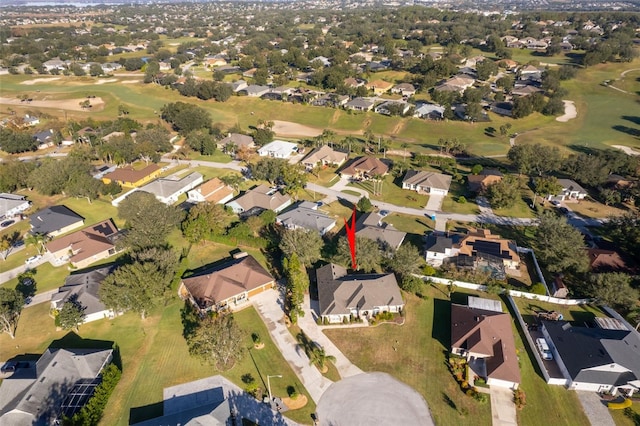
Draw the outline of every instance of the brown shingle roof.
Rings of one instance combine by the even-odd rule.
[[[627,267],[624,261],[616,251],[600,249],[590,248],[587,251],[591,270],[596,271],[625,271]]]
[[[216,203],[223,199],[234,192],[233,188],[224,184],[220,179],[216,178],[212,178],[212,179],[204,183],[195,190],[200,193],[204,198],[207,202]]]
[[[247,256],[235,259],[215,267],[199,275],[182,279],[183,284],[201,309],[206,309],[220,302],[270,283],[275,279],[251,256]]]
[[[95,255],[116,247],[111,238],[117,234],[118,230],[112,220],[108,219],[81,230],[49,242],[46,247],[49,252],[54,253],[68,248],[75,254],[69,259],[73,263],[82,261]]]
[[[520,383],[520,376],[510,314],[478,309],[456,304],[451,304],[451,348],[463,348],[471,352],[484,355],[488,377],[515,383]]]
[[[305,157],[302,162],[304,164],[312,164],[314,165],[321,161],[328,163],[339,164],[345,161],[348,155],[347,153],[342,152],[333,150],[330,146],[326,145],[321,146],[323,147],[316,148]]]
[[[369,175],[384,175],[388,173],[389,169],[388,165],[383,162],[377,158],[373,157],[363,157],[365,156],[355,159],[349,166],[344,168],[341,172],[341,174],[348,175],[356,175],[360,173],[365,173]]]
[[[112,172],[105,175],[104,178],[109,179],[113,181],[124,182],[129,182],[133,183],[138,181],[148,176],[161,168],[155,164],[151,164],[140,170],[136,170],[130,166],[126,167],[118,168]]]

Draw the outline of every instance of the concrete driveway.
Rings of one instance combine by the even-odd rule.
[[[576,391],[576,393],[585,413],[587,416],[592,426],[615,426],[615,423],[608,409],[604,404],[598,395],[594,392]]]
[[[425,207],[426,210],[435,211],[440,211],[445,197],[444,195],[434,194],[430,194],[429,197],[428,201]]]
[[[513,401],[513,392],[511,389],[493,386],[490,386],[490,394],[492,417],[492,426],[517,426],[517,420],[516,407]]]

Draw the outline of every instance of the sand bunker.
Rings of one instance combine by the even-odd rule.
[[[556,121],[562,122],[566,122],[577,117],[577,111],[575,105],[573,101],[563,100],[565,111],[563,115],[556,118]]]
[[[80,102],[87,100],[86,98],[55,100],[33,100],[30,102],[23,102],[19,99],[13,98],[0,97],[0,104],[10,105],[33,108],[49,108],[76,111],[101,111],[104,107],[104,101],[99,97],[88,99],[91,105],[93,106],[89,109],[84,109],[80,106]]]
[[[120,81],[120,84],[131,84],[142,83],[142,80],[123,80],[125,81]]]
[[[39,83],[44,83],[61,79],[61,77],[44,77],[42,78],[38,78],[29,80],[25,80],[19,84],[28,85],[33,85]]]
[[[619,149],[631,156],[640,156],[640,151],[634,149],[626,146],[618,145],[612,145],[613,148]]]
[[[322,134],[322,130],[315,128],[287,121],[273,120],[274,125],[273,130],[276,135],[286,137],[314,137]]]
[[[117,82],[119,80],[114,78],[112,79],[100,79],[94,83],[97,85],[101,85],[101,84]]]

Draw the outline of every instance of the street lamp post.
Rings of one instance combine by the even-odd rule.
[[[270,403],[271,403],[272,399],[273,401],[272,397],[270,385],[270,378],[273,377],[282,378],[282,375],[267,375],[267,380],[268,392]]]

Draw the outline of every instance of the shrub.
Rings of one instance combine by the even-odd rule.
[[[469,385],[467,381],[465,380],[461,382],[461,387],[462,389],[466,389],[469,388]]]
[[[523,390],[517,388],[514,392],[514,402],[517,408],[520,409],[524,408],[526,404],[526,396]]]
[[[257,333],[252,333],[252,340],[255,345],[260,344],[262,341],[260,335]]]
[[[546,289],[543,283],[539,282],[536,282],[531,288],[531,293],[537,294],[540,295],[546,295]]]
[[[323,323],[323,325],[329,325],[329,321],[328,318],[324,317],[322,321]]]
[[[468,397],[469,396],[473,397],[474,396],[474,392],[476,392],[472,389],[470,388],[465,391],[465,393]]]
[[[99,423],[108,400],[113,390],[116,386],[121,376],[121,370],[113,363],[106,366],[102,373],[102,381],[96,388],[92,396],[84,407],[71,418],[63,418],[63,425],[68,426],[95,425]]]
[[[287,393],[290,399],[295,399],[300,395],[295,387],[290,385],[291,386],[287,386]]]
[[[476,392],[473,396],[475,400],[481,403],[486,403],[488,399],[486,394],[485,393],[477,392],[476,390]]]
[[[427,276],[431,276],[435,275],[436,271],[434,267],[428,264],[424,266],[422,270],[422,273]]]
[[[322,325],[323,323],[323,321],[321,317],[318,317],[316,320],[316,324],[318,325]]]
[[[349,318],[345,317],[343,317],[343,321],[342,319],[343,324],[349,324]]]
[[[626,409],[632,406],[633,402],[629,399],[625,398],[623,401],[619,402],[614,402],[610,401],[607,403],[607,407],[612,410],[617,410]]]
[[[459,196],[457,200],[457,202],[461,204],[465,204],[467,201],[465,197],[463,196]]]

